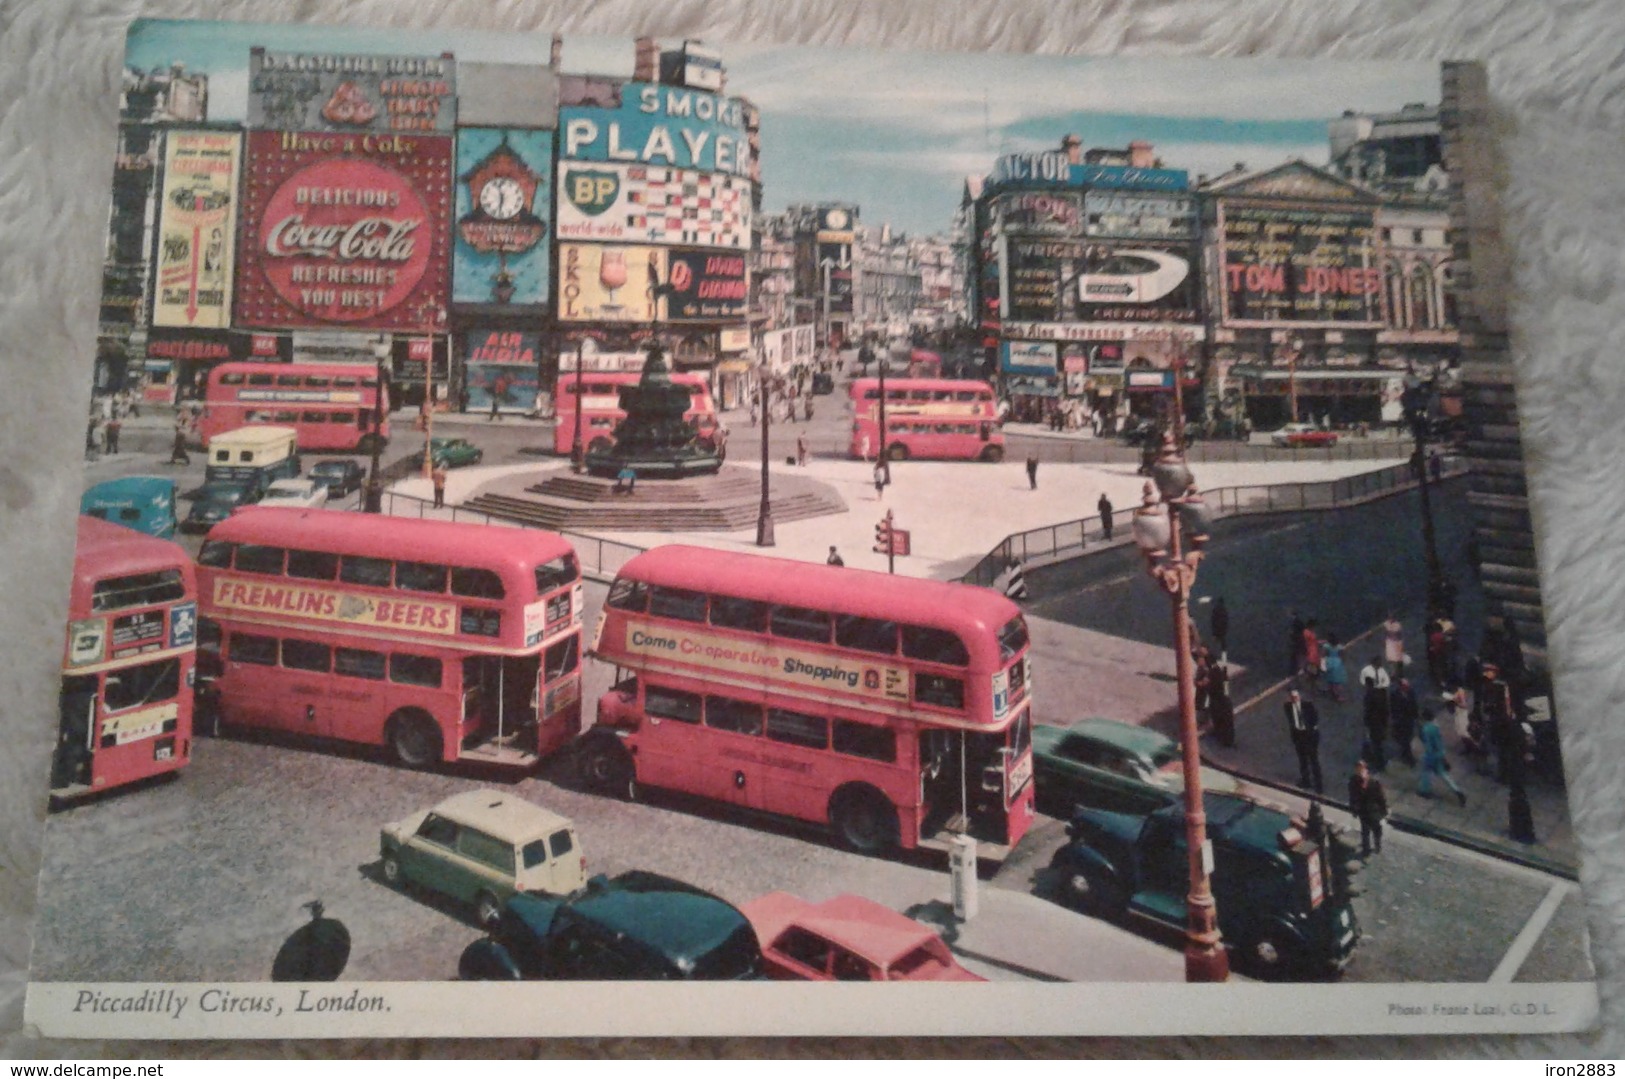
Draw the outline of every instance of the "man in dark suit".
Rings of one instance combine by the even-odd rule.
[[[1303,787],[1310,787],[1317,792],[1323,792],[1323,776],[1318,756],[1319,744],[1319,719],[1317,707],[1312,701],[1303,700],[1297,690],[1293,689],[1284,705],[1284,711],[1293,745],[1297,755],[1300,772],[1299,784]]]

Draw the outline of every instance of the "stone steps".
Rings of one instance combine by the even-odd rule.
[[[681,532],[686,531],[738,531],[755,526],[759,512],[759,495],[752,491],[749,499],[707,504],[678,504],[650,499],[640,504],[636,492],[631,496],[612,496],[615,501],[561,502],[548,497],[531,497],[488,493],[479,495],[463,504],[470,509],[548,529]],[[815,491],[802,491],[769,498],[775,523],[807,519],[845,511],[839,497]]]
[[[550,477],[543,482],[525,487],[526,492],[548,499],[590,504],[611,501],[644,505],[697,505],[721,501],[730,502],[759,497],[759,480],[736,474],[725,474],[686,481],[644,481],[636,485],[631,494],[615,494],[613,481],[595,477],[567,475]]]

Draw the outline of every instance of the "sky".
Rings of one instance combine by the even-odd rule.
[[[947,234],[967,176],[988,174],[1000,154],[1059,148],[1063,135],[1077,134],[1085,147],[1125,148],[1131,140],[1147,140],[1167,168],[1214,176],[1240,163],[1259,170],[1298,157],[1314,165],[1327,162],[1327,122],[1347,110],[1384,113],[1413,102],[1438,104],[1441,70],[1431,63],[1058,57],[1001,53],[916,53],[706,43],[722,53],[728,94],[746,97],[760,107],[763,208],[773,212],[797,202],[841,202],[860,206],[860,222],[914,235]],[[246,112],[246,68],[250,45],[294,51],[431,55],[450,50],[461,60],[547,64],[549,35],[153,20],[135,24],[128,43],[127,64],[144,70],[179,62],[210,75],[210,120],[241,120]],[[570,38],[564,40],[562,72],[630,77],[633,47],[629,38]]]

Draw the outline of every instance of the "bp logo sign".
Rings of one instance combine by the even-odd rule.
[[[581,212],[590,216],[600,215],[614,204],[620,191],[620,178],[615,172],[592,170],[570,170],[566,172],[564,186],[566,195],[572,205]]]

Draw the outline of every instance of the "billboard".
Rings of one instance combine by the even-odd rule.
[[[1057,345],[1051,342],[1006,341],[1001,344],[1001,369],[1005,374],[1054,377],[1057,372]]]
[[[993,210],[999,228],[1007,234],[1072,236],[1080,232],[1081,202],[1076,194],[1040,191],[1003,194],[994,199]]]
[[[1198,322],[1200,285],[1195,248],[1190,245],[1131,243],[1110,244],[1006,237],[1001,261],[1000,310],[1004,318],[1025,321],[1151,321]]]
[[[1224,321],[1232,325],[1299,323],[1368,327],[1381,326],[1382,273],[1376,258],[1374,216],[1371,210],[1332,210],[1226,206],[1221,209]]]
[[[565,321],[648,322],[662,320],[664,307],[656,298],[654,287],[667,281],[667,249],[661,247],[563,243],[559,245],[558,319]]]
[[[745,255],[717,251],[674,249],[668,254],[668,277],[670,286],[666,300],[668,321],[735,319],[745,317],[748,307],[748,271]]]
[[[1088,191],[1083,196],[1084,235],[1139,239],[1192,240],[1196,238],[1198,221],[1195,200],[1190,196],[1119,191]]]
[[[455,64],[449,53],[437,57],[290,53],[255,47],[250,53],[247,126],[251,129],[342,132],[452,132],[456,123]]]
[[[178,130],[168,133],[164,150],[164,176],[157,244],[157,280],[153,303],[152,326],[221,329],[230,326],[230,284],[233,271],[237,178],[241,149],[240,136],[234,133]]]
[[[236,324],[253,327],[344,328],[426,332],[443,331],[446,321],[452,140],[446,137],[313,135],[263,131],[250,133],[242,225],[245,246],[239,257],[235,300]]]
[[[619,84],[613,104],[564,106],[560,108],[561,158],[583,161],[652,165],[749,176],[752,159],[741,100],[685,87],[635,82]]]
[[[551,276],[547,238],[552,197],[548,186],[554,139],[553,131],[497,128],[462,128],[457,133],[455,203],[456,228],[453,249],[453,301],[460,303],[511,303],[517,305],[546,305],[551,297]]]
[[[540,387],[538,357],[539,353],[539,336],[535,333],[493,330],[468,332],[465,337],[465,385],[467,392],[467,410],[471,413],[488,413],[495,398],[498,411],[527,412],[533,409]]]
[[[558,235],[561,240],[587,240],[670,244],[748,250],[751,242],[752,202],[750,181],[740,177],[658,166],[561,161],[558,165]]]

